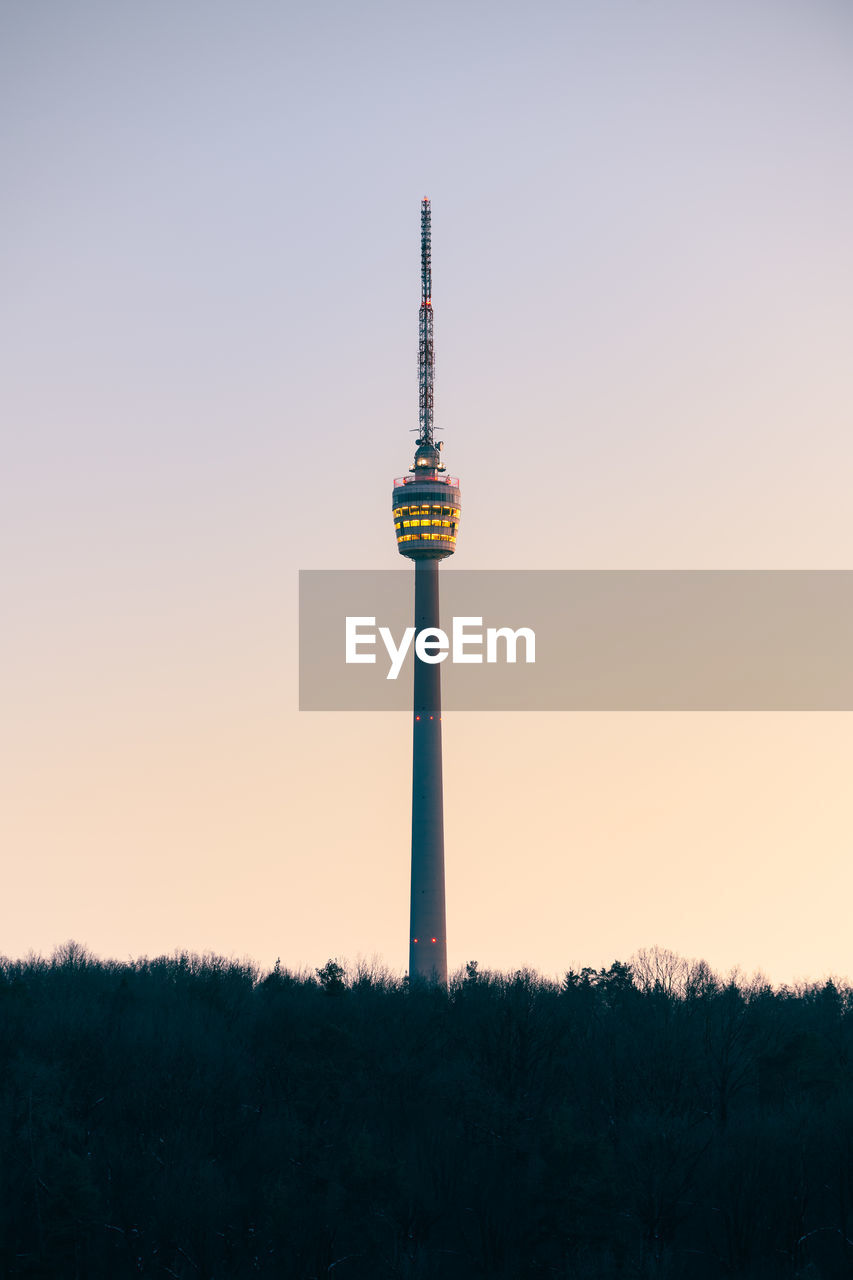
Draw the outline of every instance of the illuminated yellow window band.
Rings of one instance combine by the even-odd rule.
[[[444,519],[424,519],[420,520],[405,520],[395,523],[395,529],[415,527],[438,528],[446,528],[455,530],[457,522]]]
[[[418,516],[424,516],[458,518],[460,511],[460,507],[435,505],[408,506],[394,508],[393,515],[395,519]]]
[[[435,541],[455,543],[457,537],[452,534],[423,532],[414,534],[398,534],[397,539],[398,543],[412,541]]]

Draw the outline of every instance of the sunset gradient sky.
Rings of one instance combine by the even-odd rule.
[[[116,958],[189,948],[297,966],[374,954],[399,971],[407,955],[410,749],[408,716],[297,711],[296,595],[299,568],[398,568],[390,510],[391,481],[408,467],[416,423],[419,199],[432,197],[438,414],[451,470],[462,478],[463,522],[455,568],[853,568],[853,9],[846,0],[574,0],[570,3],[226,0],[5,0],[0,4],[2,463],[1,953],[47,952],[69,937]],[[455,714],[444,721],[449,963],[560,972],[659,944],[722,968],[760,968],[775,982],[853,972],[853,716],[846,714]]]

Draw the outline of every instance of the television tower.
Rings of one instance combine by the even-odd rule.
[[[434,440],[434,379],[433,314],[431,296],[431,212],[429,198],[421,203],[421,302],[419,314],[419,428],[416,451],[409,475],[395,480],[392,503],[398,551],[415,562],[415,633],[439,627],[439,561],[454,553],[461,510],[459,480],[445,474],[440,443]],[[447,966],[443,812],[440,664],[423,662],[416,655],[414,672],[411,897],[409,946],[409,979],[447,985]]]

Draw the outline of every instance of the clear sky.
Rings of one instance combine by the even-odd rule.
[[[462,477],[463,526],[454,563],[460,568],[853,568],[853,435],[853,8],[844,0],[618,0],[435,3],[254,0],[0,0],[2,556],[0,842],[3,860],[0,953],[47,952],[70,936],[111,957],[206,949],[295,967],[375,954],[402,970],[408,934],[410,720],[404,715],[299,714],[296,704],[296,597],[298,568],[398,568],[390,510],[391,479],[408,467],[416,423],[419,199],[432,197],[438,417],[451,470]],[[502,968],[601,965],[656,943],[723,968],[762,969],[774,981],[853,972],[848,906],[853,895],[853,718],[849,715],[458,714],[444,720],[449,962]]]

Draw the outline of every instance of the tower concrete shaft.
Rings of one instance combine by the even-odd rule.
[[[447,964],[442,765],[440,664],[429,664],[416,657],[414,668],[413,749],[410,940],[409,961],[409,979],[447,985]],[[439,627],[439,560],[421,559],[415,563],[415,632]]]

